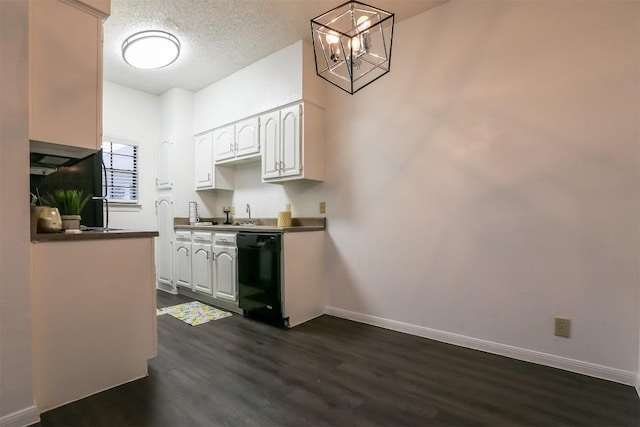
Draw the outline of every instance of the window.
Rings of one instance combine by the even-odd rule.
[[[106,172],[106,182],[103,182],[103,192],[110,202],[121,203],[138,203],[138,172],[137,161],[138,147],[130,143],[115,140],[114,138],[106,138],[103,142],[102,146],[103,154],[103,161]]]

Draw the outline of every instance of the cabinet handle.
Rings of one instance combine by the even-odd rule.
[[[211,181],[211,173],[208,173],[208,179],[206,180]]]

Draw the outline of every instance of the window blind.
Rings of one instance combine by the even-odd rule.
[[[103,155],[103,160],[106,172],[106,182],[103,182],[103,192],[110,202],[123,203],[138,203],[138,148],[136,145],[117,142],[110,140],[104,140],[102,145]]]

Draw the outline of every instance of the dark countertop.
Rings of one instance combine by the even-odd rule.
[[[160,234],[156,231],[121,230],[113,229],[108,231],[83,231],[79,233],[40,233],[32,234],[31,239],[32,243],[44,242],[71,241],[104,240],[115,239],[148,238],[156,237]]]
[[[201,222],[210,222],[217,221],[218,225],[190,225],[187,218],[182,218],[176,217],[174,220],[174,226],[175,230],[205,231],[256,232],[275,232],[273,233],[297,232],[322,231],[326,229],[326,218],[292,218],[292,225],[287,227],[277,227],[277,219],[273,218],[264,218],[258,219],[259,225],[252,226],[242,225],[242,220],[238,220],[239,225],[223,225],[224,220],[220,218],[201,219]]]
[[[323,226],[298,226],[282,227],[263,225],[249,226],[237,225],[174,225],[175,230],[210,231],[226,231],[259,232],[299,232],[318,231],[322,231],[326,228]]]

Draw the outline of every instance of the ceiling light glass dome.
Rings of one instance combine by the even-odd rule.
[[[165,67],[174,62],[178,57],[180,53],[180,42],[176,37],[167,32],[155,30],[149,30],[136,33],[127,38],[122,45],[122,54],[124,61],[134,67],[142,69],[155,69]]]

